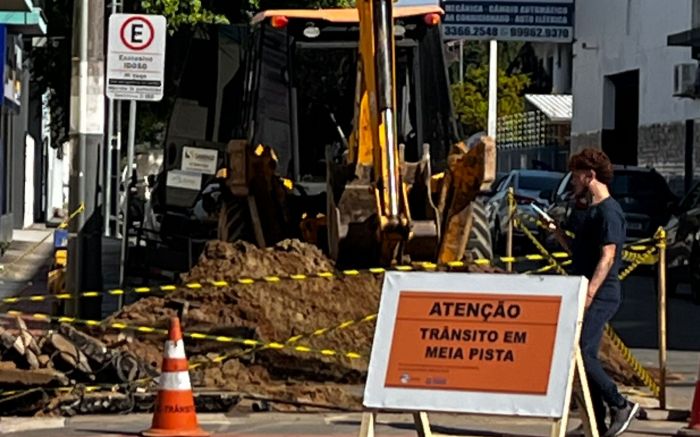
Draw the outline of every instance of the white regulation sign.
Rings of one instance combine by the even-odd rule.
[[[165,17],[158,15],[126,14],[112,14],[109,20],[109,35],[108,44],[106,93],[109,98],[124,100],[159,101],[163,98],[166,36],[167,29]]]
[[[522,1],[504,0],[444,0],[443,6],[445,11],[443,29],[444,39],[465,40],[489,40],[570,43],[573,39],[574,11],[574,0],[526,0]]]

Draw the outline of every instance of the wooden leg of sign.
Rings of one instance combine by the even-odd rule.
[[[584,366],[582,356],[577,346],[575,354],[575,361],[569,376],[567,391],[565,401],[563,417],[554,422],[551,429],[550,437],[565,437],[567,430],[568,416],[572,399],[580,412],[585,434],[590,437],[597,437],[599,436]]]
[[[362,416],[361,426],[360,430],[359,437],[375,437],[374,428],[376,416],[376,413],[372,412],[365,412]]]
[[[582,355],[579,348],[577,348],[576,355],[577,382],[575,390],[576,389],[578,402],[577,402],[584,428],[585,435],[591,437],[598,437],[599,435],[593,405],[586,374]]]
[[[413,414],[415,426],[417,431],[418,437],[432,437],[428,415],[426,412],[418,412]]]

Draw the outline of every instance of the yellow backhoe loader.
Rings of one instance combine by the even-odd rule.
[[[341,265],[360,266],[419,260],[445,262],[462,259],[469,248],[479,257],[491,257],[490,235],[482,204],[476,201],[479,192],[489,187],[495,176],[495,144],[481,134],[466,142],[453,111],[440,24],[443,11],[437,6],[396,7],[390,0],[358,0],[355,9],[295,10],[268,10],[253,17],[253,29],[246,51],[246,78],[238,122],[240,137],[228,143],[227,189],[219,222],[219,239],[231,241],[245,237],[264,247],[293,236],[317,244]]]

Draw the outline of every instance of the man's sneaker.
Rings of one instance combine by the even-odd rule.
[[[628,402],[626,406],[622,408],[611,407],[611,415],[612,421],[609,430],[605,433],[604,437],[614,437],[618,436],[627,430],[631,422],[635,417],[639,409],[639,404]]]

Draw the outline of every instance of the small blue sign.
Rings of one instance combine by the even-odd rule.
[[[64,229],[56,229],[54,233],[54,249],[62,249],[67,248],[68,238],[68,230]]]

